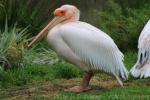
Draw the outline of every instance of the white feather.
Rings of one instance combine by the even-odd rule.
[[[136,63],[130,71],[132,75],[132,76],[137,78],[138,77],[142,78],[146,78],[150,76],[150,73],[149,74],[146,72],[150,72],[150,67],[149,69],[148,65],[150,60],[150,19],[145,26],[144,27],[144,28],[141,33],[139,37],[138,46],[138,50],[139,48],[138,53],[138,59]]]
[[[64,41],[68,46],[76,55],[82,59],[82,61],[88,65],[89,65],[90,70],[102,70],[109,73],[112,73],[117,79],[119,82],[119,78],[118,77],[120,76],[125,79],[129,78],[128,77],[128,72],[123,63],[123,54],[121,53],[116,45],[112,39],[105,33],[94,27],[89,24],[83,22],[80,22],[76,23],[71,23],[63,25],[60,29],[59,32]]]
[[[149,49],[150,47],[150,42],[149,44],[150,40],[150,20],[149,20],[142,31],[139,38],[138,44],[138,48],[141,49]]]

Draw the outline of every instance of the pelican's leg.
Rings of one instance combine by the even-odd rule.
[[[91,89],[91,87],[89,87],[89,83],[93,75],[93,73],[91,72],[86,72],[83,77],[83,79],[80,86],[75,86],[69,89],[69,91],[76,92],[83,92],[87,91]]]

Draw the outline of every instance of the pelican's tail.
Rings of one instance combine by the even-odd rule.
[[[114,75],[121,86],[123,86],[123,84],[121,80],[121,78],[125,80],[129,79],[128,78],[128,75],[129,73],[125,66],[123,62],[124,58],[123,60],[124,57],[122,53],[120,52],[115,55],[119,58],[120,58],[120,59],[116,61],[116,65],[118,66],[118,72],[117,70],[115,74],[114,72]]]
[[[128,71],[122,62],[120,64],[121,68],[120,66],[120,77],[118,75],[115,75],[116,78],[120,85],[123,86],[123,84],[120,78],[121,77],[122,79],[127,80],[128,78]]]

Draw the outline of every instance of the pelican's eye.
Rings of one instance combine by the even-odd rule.
[[[55,16],[65,16],[65,11],[60,9],[56,9],[54,13]]]
[[[61,14],[65,14],[65,11],[61,10],[63,11],[60,11]]]

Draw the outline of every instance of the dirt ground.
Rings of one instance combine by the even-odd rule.
[[[72,79],[68,79],[70,80],[62,79],[57,79],[52,81],[38,82],[33,82],[33,84],[30,84],[26,86],[22,87],[16,87],[5,89],[0,90],[0,95],[4,95],[0,98],[0,100],[36,100],[36,98],[40,96],[41,97],[45,99],[49,99],[55,97],[55,96],[59,96],[60,94],[65,92],[65,90],[76,85],[79,85],[81,80],[83,80],[80,78],[76,78]],[[94,77],[93,77],[90,83],[90,85],[92,88],[93,89],[87,92],[90,93],[94,93],[94,94],[103,92],[103,91],[118,87],[120,87],[120,86],[116,80],[112,77],[111,76],[106,79],[101,79],[97,76],[96,76]],[[97,91],[99,92],[96,92]]]

